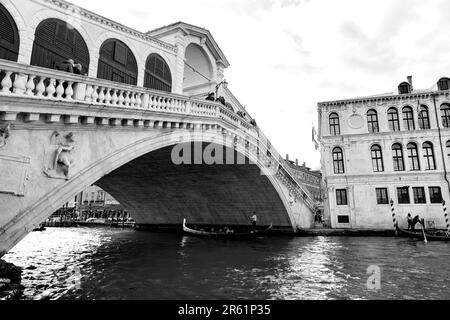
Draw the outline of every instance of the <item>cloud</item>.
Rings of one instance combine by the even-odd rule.
[[[399,68],[399,57],[392,46],[386,41],[385,37],[370,37],[358,26],[352,21],[346,21],[340,25],[340,32],[344,39],[343,43],[347,44],[341,54],[341,59],[345,62],[347,66],[354,68],[356,67],[362,71],[373,73],[384,73],[388,70],[391,72]]]
[[[294,43],[295,45],[295,50],[302,55],[306,56],[310,55],[310,51],[306,50],[304,47],[303,43],[303,39],[302,37],[291,30],[285,30],[285,32]]]

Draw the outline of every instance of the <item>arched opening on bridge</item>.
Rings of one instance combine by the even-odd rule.
[[[232,149],[214,144],[199,144],[203,151],[209,146],[216,150],[213,154],[216,158],[223,158],[223,163],[227,163],[226,158],[231,156],[235,158],[234,164],[206,164],[205,160],[198,164],[184,164],[178,165],[173,162],[172,146],[162,148],[146,154],[122,166],[100,179],[96,184],[110,194],[123,205],[139,225],[171,225],[180,226],[184,218],[197,225],[250,225],[249,217],[256,210],[260,225],[272,225],[292,230],[292,226],[286,209],[276,189],[267,176],[262,174],[258,166],[249,162],[249,160]],[[188,144],[191,148],[195,150],[194,144]],[[219,149],[224,153],[221,157]],[[194,151],[190,154],[194,158]]]
[[[108,80],[126,84],[135,85],[137,84],[138,69],[136,59],[134,55],[127,45],[121,41],[116,39],[108,39],[101,45],[100,54],[98,65],[98,71],[97,76],[98,78]]]
[[[31,61],[31,65],[39,66],[52,69],[60,69],[62,64],[65,60],[72,59],[76,63],[81,64],[82,68],[81,74],[87,74],[89,69],[90,59],[89,51],[85,41],[79,32],[73,26],[62,20],[51,18],[41,22],[35,32],[35,38],[32,51]]]
[[[170,69],[168,65],[164,59],[159,55],[154,53],[147,58],[145,70],[144,87],[164,91],[171,92],[172,88],[172,77]]]
[[[19,45],[20,40],[17,26],[13,18],[6,8],[0,3],[0,59],[3,59],[13,61],[18,61]]]
[[[198,45],[192,43],[187,46],[185,53],[185,62],[183,84],[183,92],[190,95],[194,94],[207,92],[211,90],[211,84],[213,76],[213,70],[210,59],[204,49]]]

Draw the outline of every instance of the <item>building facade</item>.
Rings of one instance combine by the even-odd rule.
[[[321,160],[325,192],[324,196],[325,216],[333,228],[359,228],[388,229],[393,228],[393,222],[390,203],[392,199],[399,226],[407,226],[406,217],[408,213],[425,218],[428,227],[445,228],[442,200],[448,201],[450,197],[449,169],[450,163],[450,79],[442,78],[429,90],[414,90],[410,76],[407,82],[400,83],[397,92],[368,97],[318,103],[319,121],[319,138],[321,146]]]
[[[121,205],[115,198],[105,191],[96,185],[92,185],[81,192],[72,199],[63,205],[66,208],[94,208],[117,207]]]
[[[322,174],[320,170],[311,170],[311,168],[307,167],[305,162],[300,166],[297,158],[295,161],[289,160],[288,155],[286,158],[286,162],[289,166],[294,177],[305,186],[316,201],[321,204],[323,202],[322,191]]]

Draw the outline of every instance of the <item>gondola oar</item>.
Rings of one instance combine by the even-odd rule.
[[[427,243],[428,242],[426,237],[425,230],[425,226],[424,219],[422,219],[422,231],[424,239],[424,243]]]

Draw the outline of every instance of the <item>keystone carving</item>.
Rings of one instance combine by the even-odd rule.
[[[0,128],[0,148],[1,148],[5,146],[10,135],[10,124],[8,123],[7,125],[2,128]]]
[[[62,136],[59,132],[55,131],[52,135],[51,140],[53,146],[56,146],[56,151],[55,149],[51,159],[51,163],[48,168],[44,169],[44,173],[50,178],[63,179],[70,179],[71,168],[73,167],[75,162],[72,158],[72,152],[74,149],[74,137],[72,132],[64,136]]]

